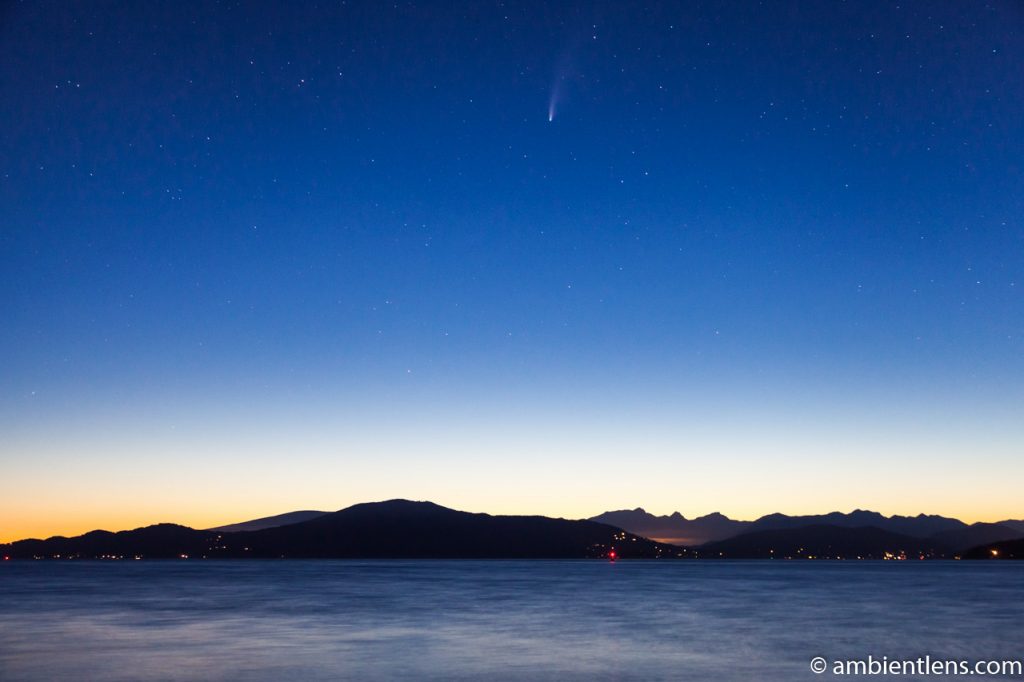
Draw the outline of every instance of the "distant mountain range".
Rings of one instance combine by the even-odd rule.
[[[858,510],[848,513],[836,512],[820,515],[792,516],[777,513],[764,516],[752,521],[737,521],[716,513],[690,520],[677,513],[666,516],[655,516],[640,508],[632,510],[611,511],[591,518],[591,520],[615,526],[636,534],[661,542],[686,546],[697,546],[721,542],[738,536],[767,531],[805,528],[811,526],[824,526],[836,529],[875,528],[896,535],[930,540],[934,546],[943,548],[948,552],[956,552],[982,544],[1012,539],[1024,536],[1024,521],[1006,521],[998,523],[977,523],[969,525],[957,519],[933,515],[899,516],[887,517],[877,512]]]
[[[650,514],[641,508],[631,510],[609,511],[589,519],[621,528],[641,529],[630,531],[643,536],[670,544],[685,546],[697,545],[734,536],[744,532],[749,522],[732,520],[717,512],[690,520],[676,512],[669,516],[657,516]]]
[[[304,510],[286,513],[257,519],[208,529],[212,531],[229,532],[255,531],[298,523],[310,520],[330,513],[323,511]]]
[[[495,516],[457,511],[431,503],[394,500],[386,502],[359,504],[337,512],[320,514],[299,522],[242,531],[196,530],[169,523],[116,533],[97,531],[73,538],[56,537],[45,540],[24,540],[0,546],[0,553],[11,558],[474,558],[604,558],[613,550],[622,558],[651,558],[687,555],[687,550],[646,539],[606,525],[586,520],[568,520],[534,516]],[[234,527],[265,526],[267,518]]]
[[[852,527],[816,524],[806,526],[752,531],[724,540],[705,544],[695,549],[698,558],[757,559],[899,559],[946,558],[953,553],[952,548],[934,540],[913,537],[870,526]]]
[[[999,522],[999,525],[1008,526],[1019,532],[1024,533],[1024,520],[1007,520],[1005,521]]]
[[[888,517],[870,511],[804,516],[768,515],[753,521],[736,521],[717,513],[689,520],[678,514],[658,517],[639,509],[608,512],[588,520],[569,520],[535,516],[497,516],[456,511],[429,502],[394,501],[360,504],[335,512],[300,511],[204,530],[166,523],[117,533],[99,530],[71,538],[28,539],[0,546],[0,555],[11,558],[376,558],[606,558],[613,551],[622,558],[809,559],[1024,558],[1024,521],[967,524],[952,518],[925,515]]]

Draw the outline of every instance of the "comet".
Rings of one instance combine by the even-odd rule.
[[[567,88],[571,86],[572,80],[579,77],[575,66],[577,55],[583,43],[583,37],[587,32],[580,31],[569,40],[554,66],[553,77],[548,104],[548,123],[552,122],[558,113],[558,109],[566,93]]]
[[[548,106],[548,123],[553,122],[557,112],[557,107],[561,97],[564,75],[559,75],[556,78],[552,86]]]

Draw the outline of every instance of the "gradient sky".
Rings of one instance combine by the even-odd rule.
[[[407,496],[474,511],[583,517],[622,506],[695,515],[717,510],[739,518],[867,507],[887,513],[943,513],[971,521],[1024,517],[1019,482],[1024,479],[1024,5],[1018,2],[729,2],[670,3],[3,3],[0,19],[0,540],[174,521],[202,527],[301,508],[337,509],[361,501]]]

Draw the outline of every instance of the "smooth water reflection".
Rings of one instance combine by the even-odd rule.
[[[980,659],[1024,658],[1024,565],[1005,563],[937,562],[506,562],[183,561],[179,562],[10,562],[0,565],[0,680],[141,680],[542,679],[800,680],[830,678],[811,674],[810,658],[917,657]]]

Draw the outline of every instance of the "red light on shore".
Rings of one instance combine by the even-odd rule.
[[[608,555],[609,560],[614,562],[617,556],[615,550],[611,550]]]

